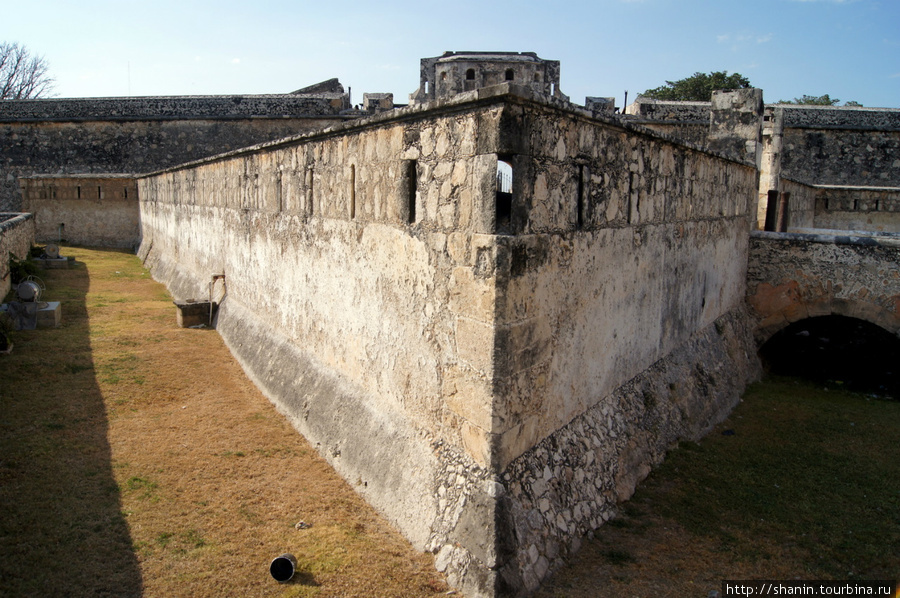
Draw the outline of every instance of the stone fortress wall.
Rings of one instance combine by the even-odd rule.
[[[29,213],[0,212],[0,297],[5,297],[10,290],[11,285],[10,258],[21,260],[29,257],[30,249],[35,237],[34,216]]]
[[[131,244],[137,222],[141,258],[178,299],[203,299],[222,274],[226,279],[216,327],[250,376],[349,482],[422,549],[436,553],[436,566],[469,596],[526,595],[566,558],[584,535],[602,525],[675,441],[700,436],[729,412],[747,383],[758,375],[753,323],[745,304],[750,231],[765,220],[768,190],[785,203],[785,226],[816,227],[828,212],[833,225],[897,226],[896,110],[811,111],[764,107],[759,89],[723,95],[712,104],[640,103],[618,116],[606,98],[587,98],[585,109],[570,103],[559,87],[559,64],[528,53],[448,53],[422,62],[422,80],[408,107],[391,110],[391,94],[365,94],[363,111],[354,110],[336,80],[283,96],[40,101],[34,105],[0,103],[0,204],[35,209],[38,235]],[[852,161],[840,186],[819,185],[820,160]],[[882,152],[876,178],[865,165],[870,146]],[[511,173],[511,189],[497,187],[500,168]],[[784,160],[784,148],[814,157]],[[842,131],[854,131],[852,140],[840,145]]]
[[[140,228],[137,185],[132,175],[101,174],[97,175],[73,175],[63,176],[41,175],[20,178],[23,210],[35,215],[35,238],[40,240],[99,246],[136,249],[140,238]]]
[[[345,476],[419,547],[438,553],[437,565],[470,595],[511,595],[534,589],[588,531],[600,525],[677,438],[696,437],[725,415],[754,371],[743,304],[747,240],[756,186],[756,170],[682,147],[611,118],[602,121],[589,112],[563,108],[523,87],[501,85],[198,163],[139,178],[143,240],[140,253],[154,274],[182,298],[203,297],[213,275],[224,273],[228,290],[216,326],[250,374]],[[509,162],[513,171],[512,203],[497,202],[497,161]]]
[[[360,115],[351,109],[348,97],[337,84],[325,87],[326,91],[297,92],[292,94],[253,96],[241,95],[227,96],[5,100],[0,103],[0,210],[17,211],[22,208],[22,196],[17,179],[36,175],[103,174],[143,173],[191,161],[226,151],[311,130],[318,130]]]
[[[900,220],[897,216],[897,191],[900,186],[900,109],[805,106],[776,104],[765,106],[762,126],[758,226],[762,228],[765,220],[766,196],[769,190],[790,192],[790,226],[900,232]],[[709,143],[709,125],[712,115],[711,104],[704,102],[662,102],[640,98],[626,111],[639,122],[655,130],[707,147]]]

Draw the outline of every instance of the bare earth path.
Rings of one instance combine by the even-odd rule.
[[[134,254],[64,247],[63,254],[77,259],[72,269],[46,272],[46,300],[62,300],[62,327],[16,333],[14,352],[0,358],[0,596],[150,596],[154,597],[431,596],[448,591],[429,556],[417,552],[350,489],[250,383],[214,331],[176,328],[174,307],[164,288],[150,279]],[[297,576],[288,584],[279,584],[268,574],[270,560],[287,551],[299,559]]]

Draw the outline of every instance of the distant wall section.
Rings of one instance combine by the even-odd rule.
[[[19,100],[0,101],[0,210],[20,210],[22,206],[18,178],[40,175],[94,174],[148,172],[254,144],[324,127],[355,117],[349,113],[349,95],[338,93],[320,94],[290,94],[270,96],[236,96]]]
[[[42,242],[64,242],[93,246],[136,248],[140,237],[140,228],[137,185],[132,175],[111,175],[99,176],[83,175],[68,177],[56,177],[40,176],[20,179],[23,201],[23,209],[35,215],[35,239]]]

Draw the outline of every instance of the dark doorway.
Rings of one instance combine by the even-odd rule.
[[[759,354],[767,371],[780,375],[797,376],[862,392],[900,398],[900,338],[876,325],[855,318],[833,315],[810,318],[794,323],[777,333],[760,348]]]

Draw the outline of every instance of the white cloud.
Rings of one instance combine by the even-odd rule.
[[[772,40],[774,36],[772,35],[774,34],[770,33],[765,35],[757,37],[756,41],[759,45],[760,44],[766,43]]]
[[[238,58],[234,58],[231,60],[231,64],[240,64],[241,60]]]

